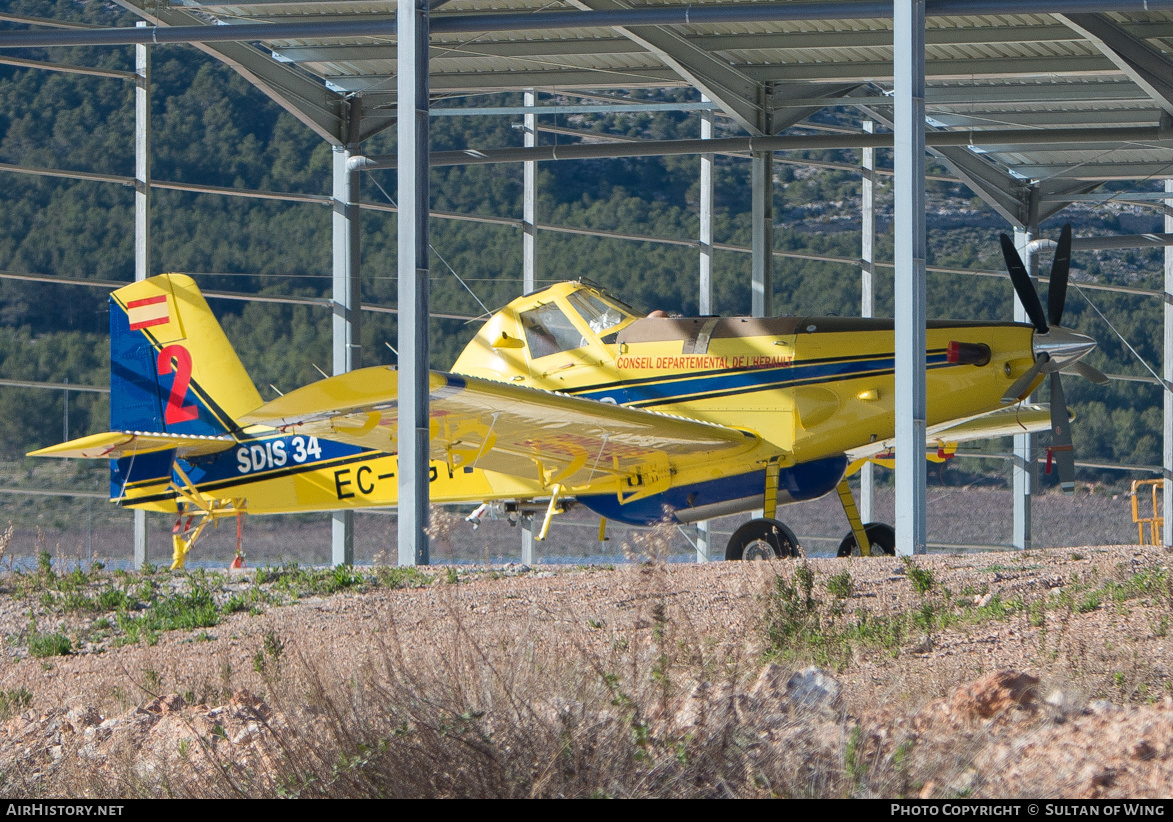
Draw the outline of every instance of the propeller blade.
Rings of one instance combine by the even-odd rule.
[[[1070,428],[1070,419],[1061,383],[1061,379],[1059,373],[1052,373],[1050,377],[1051,395],[1050,402],[1053,443],[1051,448],[1057,469],[1062,492],[1069,495],[1074,493],[1074,478],[1075,470],[1073,449]]]
[[[1055,251],[1051,272],[1048,294],[1048,319],[1051,326],[1060,326],[1061,322],[1068,285],[1072,238],[1072,227],[1069,223],[1064,226]]]
[[[1030,387],[1044,366],[1050,360],[1049,355],[1041,352],[1037,355],[1035,360],[1025,373],[1018,378],[1003,395],[1001,399],[1003,404],[1011,404],[1024,399]]]
[[[1073,374],[1089,380],[1098,385],[1104,385],[1109,382],[1109,378],[1103,373],[1094,367],[1087,364],[1081,361],[1076,361],[1063,368],[1061,373],[1068,374]]]
[[[1035,327],[1041,333],[1046,333],[1049,327],[1045,319],[1042,306],[1035,288],[1018,252],[1014,246],[1013,240],[1007,234],[1001,234],[1001,244],[1006,266],[1016,292],[1020,301]]]

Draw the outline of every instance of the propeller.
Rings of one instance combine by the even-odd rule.
[[[1068,286],[1072,237],[1071,224],[1063,226],[1055,251],[1051,271],[1046,313],[1028,272],[1011,238],[1003,233],[1000,238],[1007,269],[1019,300],[1036,331],[1033,342],[1034,362],[1010,387],[1001,398],[1005,404],[1023,400],[1040,374],[1048,374],[1051,391],[1051,426],[1053,437],[1051,451],[1056,463],[1061,487],[1064,493],[1074,493],[1074,457],[1070,428],[1070,418],[1061,382],[1060,372],[1075,373],[1102,385],[1108,378],[1093,367],[1078,361],[1095,347],[1095,340],[1062,327],[1061,323]]]

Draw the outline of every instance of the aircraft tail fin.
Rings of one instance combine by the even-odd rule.
[[[150,278],[113,291],[110,298],[111,413],[111,431],[214,437],[239,434],[238,417],[260,406],[263,401],[194,281],[186,275],[171,273]]]

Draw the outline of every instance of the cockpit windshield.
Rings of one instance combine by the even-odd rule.
[[[519,314],[531,357],[535,359],[587,346],[590,341],[556,303],[550,302]],[[631,319],[631,314],[587,291],[575,291],[566,296],[568,301],[593,333],[600,336]]]
[[[626,319],[625,313],[615,306],[609,304],[591,293],[583,291],[575,291],[568,296],[568,300],[595,333],[600,335],[620,324]]]
[[[523,312],[519,315],[532,358],[538,358],[581,347],[587,344],[581,333],[555,303],[548,303],[531,310]]]

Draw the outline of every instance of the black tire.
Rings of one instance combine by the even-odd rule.
[[[890,525],[883,523],[867,523],[865,527],[865,532],[871,545],[872,555],[876,555],[880,553],[891,556],[895,555],[896,538],[894,528]],[[859,556],[859,550],[854,532],[849,531],[840,544],[837,555],[838,557]]]
[[[797,538],[791,530],[781,522],[773,519],[764,518],[752,520],[739,528],[732,536],[727,546],[726,560],[789,558],[801,556],[801,551]]]

